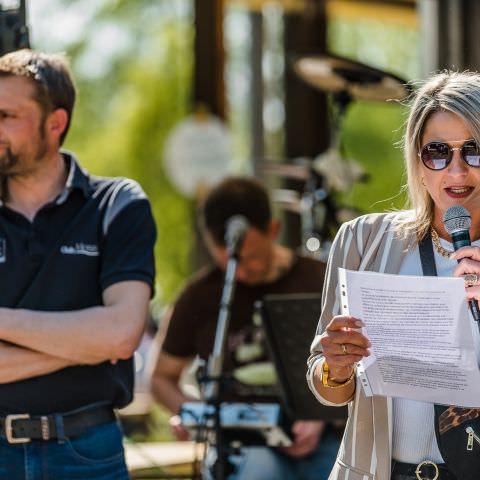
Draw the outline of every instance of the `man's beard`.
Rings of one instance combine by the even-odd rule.
[[[20,156],[13,153],[10,147],[7,147],[3,155],[0,155],[0,176],[9,176],[13,174],[15,170],[15,167],[19,164]]]
[[[14,153],[10,146],[5,146],[4,154],[0,154],[0,176],[7,177],[18,176],[27,173],[29,168],[33,168],[33,166],[29,166],[28,161],[25,161],[25,156],[21,153]],[[37,150],[33,158],[34,163],[41,161],[48,149],[45,140],[45,123],[43,120],[39,129],[39,134],[37,142]]]

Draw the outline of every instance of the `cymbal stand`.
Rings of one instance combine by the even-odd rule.
[[[329,240],[332,235],[332,231],[339,227],[339,222],[337,218],[337,209],[326,175],[319,168],[315,168],[315,159],[307,161],[309,174],[305,184],[301,200],[301,207],[302,244],[304,252],[326,261],[331,244]],[[331,130],[329,150],[340,151],[340,132],[345,112],[352,99],[348,92],[342,90],[331,95]]]

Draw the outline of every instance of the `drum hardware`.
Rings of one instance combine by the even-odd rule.
[[[326,261],[330,245],[329,241],[341,224],[340,215],[342,220],[354,218],[358,213],[337,205],[334,196],[334,192],[348,191],[356,181],[363,181],[367,178],[361,169],[356,167],[351,161],[347,162],[336,155],[336,159],[331,163],[324,162],[324,157],[334,151],[331,150],[313,160],[303,158],[295,159],[293,164],[284,164],[273,162],[264,163],[262,172],[286,178],[303,181],[302,191],[284,188],[272,189],[272,201],[283,209],[301,216],[302,246],[305,252]]]
[[[302,235],[302,246],[306,254],[311,254],[322,259],[326,259],[332,239],[341,223],[357,216],[360,212],[336,204],[336,193],[348,193],[356,183],[368,181],[368,176],[359,163],[352,159],[347,159],[343,153],[340,135],[343,120],[348,107],[353,100],[380,101],[394,100],[399,101],[406,99],[412,91],[411,87],[401,78],[370,66],[343,57],[325,54],[297,56],[291,62],[292,68],[298,77],[313,87],[331,96],[331,135],[328,149],[314,158],[297,158],[285,163],[269,160],[265,161],[262,169],[264,173],[304,182],[303,191],[281,189],[273,192],[272,197],[282,208],[301,215]]]
[[[226,432],[239,433],[238,437],[242,438],[241,432],[257,432],[264,438],[266,445],[274,447],[290,446],[292,441],[280,426],[281,418],[281,405],[270,403],[233,403],[225,402],[220,404],[220,426]],[[202,402],[187,402],[182,405],[180,413],[182,425],[190,431],[194,438],[200,429],[205,429],[207,434],[214,433],[215,425],[214,417],[216,408],[212,405]]]

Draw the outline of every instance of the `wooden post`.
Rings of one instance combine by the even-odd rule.
[[[292,10],[286,14],[284,24],[285,62],[286,66],[285,89],[285,109],[286,115],[285,138],[285,156],[289,159],[297,157],[315,157],[327,148],[329,140],[329,135],[326,94],[314,89],[298,78],[291,67],[292,55],[319,53],[325,53],[326,47],[326,16],[324,0],[308,0],[307,5],[304,10],[298,11]],[[301,228],[299,216],[287,213],[285,219],[285,243],[293,247],[301,245]],[[294,182],[287,182],[287,187],[291,188],[297,186]]]
[[[224,0],[195,0],[195,39],[194,50],[195,54],[194,65],[194,77],[193,96],[194,106],[203,105],[207,107],[210,112],[221,118],[225,118],[224,60],[223,33]]]
[[[465,6],[464,23],[459,27],[462,29],[465,43],[464,48],[464,64],[461,68],[480,71],[480,43],[478,39],[478,20],[480,13],[480,3],[476,0],[465,0]]]
[[[225,105],[224,68],[223,26],[224,8],[224,0],[195,0],[195,10],[194,17],[195,31],[194,54],[193,99],[193,107],[194,111],[204,108],[210,113],[222,119],[226,118]],[[196,218],[193,219],[194,237],[190,257],[190,262],[194,271],[210,262],[210,256],[204,244]],[[192,208],[194,218],[196,215],[198,204],[202,199],[197,197]]]
[[[262,70],[263,50],[263,20],[262,13],[258,11],[252,11],[250,14],[251,31],[252,41],[250,57],[251,73],[251,115],[250,122],[251,148],[250,153],[254,174],[260,177],[260,170],[259,165],[263,160],[265,152],[264,141],[263,111],[264,95],[263,74]]]

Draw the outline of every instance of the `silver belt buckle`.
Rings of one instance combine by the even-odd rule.
[[[415,472],[417,480],[436,480],[439,476],[439,470],[438,466],[434,462],[429,460],[426,460],[421,462],[416,466]],[[421,467],[425,465],[433,465],[433,466],[435,470],[435,476],[431,479],[424,477],[421,476]]]
[[[7,440],[10,444],[27,443],[31,441],[31,439],[27,437],[13,437],[13,431],[12,422],[16,420],[25,419],[29,419],[31,415],[27,414],[13,414],[5,416],[5,435]]]

